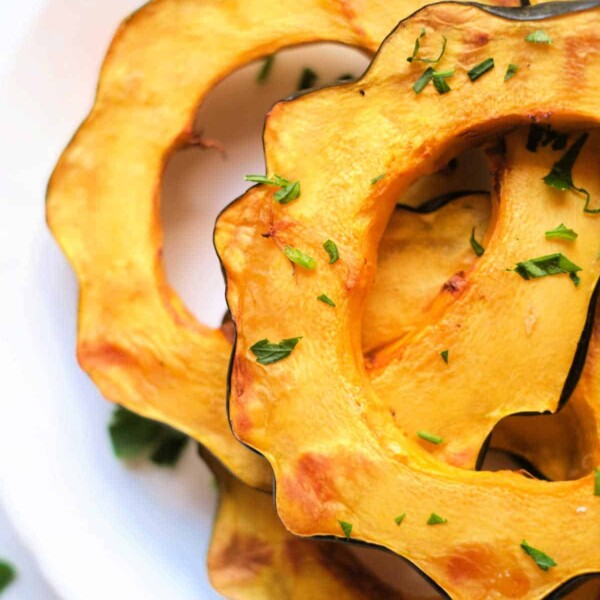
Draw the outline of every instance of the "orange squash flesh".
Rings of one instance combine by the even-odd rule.
[[[541,598],[567,580],[600,569],[600,505],[593,494],[592,474],[576,481],[551,483],[529,480],[510,473],[476,473],[440,463],[398,427],[389,406],[374,391],[363,368],[358,320],[373,273],[377,244],[396,199],[410,183],[492,129],[510,127],[534,118],[593,125],[600,119],[599,81],[589,60],[582,66],[591,76],[582,78],[576,91],[562,79],[576,67],[573,55],[565,50],[593,37],[600,18],[598,9],[544,20],[543,26],[553,40],[553,55],[536,50],[536,69],[528,70],[517,87],[508,88],[499,72],[470,83],[462,70],[491,54],[499,60],[532,51],[522,39],[541,23],[516,22],[493,16],[472,5],[442,4],[429,6],[401,24],[385,44],[366,76],[355,84],[321,91],[274,107],[264,133],[268,172],[302,181],[302,198],[286,207],[273,204],[271,189],[255,187],[223,212],[214,238],[228,278],[228,300],[238,331],[231,381],[230,413],[237,436],[266,456],[276,472],[278,510],[286,526],[297,534],[341,536],[339,520],[353,523],[352,538],[387,547],[410,559],[456,598],[518,597]],[[432,87],[416,98],[411,88],[419,72],[402,62],[423,27],[450,40],[448,62],[460,65],[450,93],[440,98]],[[586,255],[579,297],[564,291],[580,308],[573,310],[580,322],[567,337],[571,361],[596,280],[593,259]],[[249,348],[260,339],[276,340],[304,336],[290,357],[273,365],[259,365]],[[318,260],[313,272],[293,270],[272,238],[275,232],[278,243],[298,247]],[[524,537],[534,546],[538,540],[559,565],[547,572],[540,569],[518,546]],[[519,283],[536,299],[540,283],[548,297],[564,295],[560,285],[573,286],[567,277]],[[340,249],[340,263],[331,268],[319,249],[327,238],[335,239]],[[600,192],[583,159],[574,180],[584,180],[596,198]],[[324,311],[311,300],[324,291],[338,303],[336,311]],[[554,393],[540,404],[557,403],[570,363],[565,362]],[[504,230],[500,227],[485,256],[498,258]],[[485,32],[485,49],[473,52],[472,31]],[[513,203],[516,184],[508,172],[503,179],[504,191]],[[425,523],[432,511],[443,515],[449,522],[432,528]],[[532,259],[511,246],[502,250],[504,258]],[[383,172],[389,174],[374,191],[370,186],[370,177]],[[408,515],[399,533],[393,517],[406,510]],[[277,284],[278,294],[265,294],[264,280]],[[535,198],[545,206],[547,191],[542,184]],[[538,249],[531,236],[521,250]],[[590,229],[586,230],[584,247],[589,250]],[[569,197],[581,212],[581,200]],[[561,70],[555,67],[559,58],[565,61]],[[497,277],[519,277],[505,271]],[[595,227],[578,221],[579,228]]]
[[[270,490],[271,472],[260,458],[232,440],[222,405],[230,348],[222,333],[196,321],[166,281],[161,258],[163,236],[156,203],[162,171],[171,151],[191,140],[194,117],[201,102],[215,84],[240,66],[288,46],[317,41],[335,41],[374,51],[396,21],[424,4],[421,0],[364,3],[311,0],[259,0],[243,3],[227,0],[216,5],[195,0],[154,0],[126,19],[114,38],[103,65],[93,109],[58,162],[48,187],[47,222],[76,272],[80,283],[78,361],[107,398],[147,417],[166,422],[204,444],[230,469],[250,485]]]

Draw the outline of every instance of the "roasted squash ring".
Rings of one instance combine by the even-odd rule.
[[[227,0],[216,4],[199,0],[154,0],[127,19],[116,34],[103,65],[94,107],[58,162],[49,184],[46,220],[77,274],[80,286],[77,360],[107,398],[147,417],[162,421],[190,435],[211,450],[231,471],[251,485],[265,489],[271,488],[271,471],[260,458],[232,439],[223,407],[224,389],[231,347],[221,331],[208,328],[196,321],[167,283],[161,261],[163,237],[157,205],[162,170],[172,151],[190,140],[196,110],[210,89],[228,74],[244,64],[288,46],[317,41],[335,41],[374,51],[399,18],[424,5],[424,0],[372,0],[367,6],[363,2],[307,0],[260,0],[252,3]]]
[[[490,11],[478,6],[446,3],[428,6],[400,24],[384,44],[367,74],[357,83],[321,91],[276,106],[267,121],[265,143],[268,171],[302,182],[302,197],[285,207],[272,202],[272,189],[257,186],[221,213],[214,238],[227,276],[227,298],[238,332],[231,378],[230,413],[236,435],[267,458],[275,471],[278,511],[287,527],[296,534],[344,537],[339,523],[352,524],[351,538],[385,547],[411,560],[455,598],[521,597],[540,598],[576,576],[600,571],[600,502],[595,495],[592,473],[576,481],[550,483],[530,480],[511,473],[483,473],[454,468],[436,460],[415,441],[400,432],[389,409],[374,392],[365,372],[360,345],[360,316],[374,268],[378,243],[397,197],[417,176],[433,171],[444,158],[491,132],[533,120],[597,125],[600,120],[600,81],[591,56],[572,51],[585,41],[592,48],[600,19],[598,4],[543,5],[522,11]],[[453,92],[439,97],[432,87],[416,98],[411,88],[420,73],[404,59],[423,27],[448,39],[449,58],[461,67],[452,82]],[[524,37],[542,26],[554,43],[552,56],[535,47],[535,66],[523,74],[517,87],[509,88],[499,73],[470,82],[463,70],[492,55],[503,65],[533,52]],[[260,365],[250,347],[263,338],[274,341],[303,336],[289,357],[275,364]],[[307,272],[297,269],[292,278],[290,265],[278,245],[289,244],[317,257],[317,269]],[[583,329],[596,275],[588,273],[576,299],[579,332]],[[519,545],[524,538],[551,554],[559,566],[540,569]],[[318,253],[324,239],[336,239],[342,259],[332,269]],[[324,311],[313,299],[325,291],[337,301],[336,311]],[[432,512],[441,513],[448,522],[433,528],[425,523]],[[369,184],[372,176],[388,174],[374,190]],[[399,530],[393,519],[401,512],[408,513]],[[509,198],[515,193],[516,182],[507,179]],[[587,257],[586,269],[593,272],[595,262]],[[568,77],[577,72],[577,87]],[[552,16],[541,23],[527,21]],[[557,56],[565,61],[557,69]]]

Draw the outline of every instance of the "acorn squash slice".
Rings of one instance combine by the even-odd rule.
[[[264,455],[274,468],[279,516],[294,534],[344,537],[383,546],[411,560],[455,598],[542,597],[574,577],[600,571],[600,502],[594,494],[594,475],[567,482],[537,482],[512,473],[475,472],[444,464],[422,447],[413,430],[405,433],[398,423],[406,381],[398,379],[391,398],[378,395],[363,365],[360,318],[375,268],[377,246],[397,198],[419,175],[434,171],[448,156],[494,132],[534,120],[592,127],[600,121],[600,78],[592,55],[600,19],[599,5],[568,3],[493,13],[479,6],[443,3],[426,7],[402,23],[386,41],[366,75],[357,83],[319,91],[275,106],[264,129],[267,172],[302,182],[302,197],[284,207],[273,202],[273,190],[264,185],[253,188],[224,211],[217,222],[215,242],[227,276],[227,298],[237,329],[229,405],[232,425],[238,437]],[[520,178],[517,164],[502,175],[497,222],[484,255],[472,275],[469,288],[441,312],[441,319],[461,305],[487,309],[468,323],[458,320],[439,336],[427,335],[430,353],[415,364],[408,384],[445,394],[456,376],[464,373],[460,396],[475,395],[485,407],[503,386],[505,403],[493,402],[494,415],[478,435],[481,441],[495,422],[512,411],[556,409],[585,322],[597,276],[598,219],[583,213],[583,201],[574,193],[551,190],[541,180],[553,166],[532,153]],[[537,256],[538,238],[566,210],[581,233],[571,254],[583,266],[578,287],[565,275],[527,281],[507,269]],[[421,71],[404,59],[422,28],[449,39],[444,68],[457,66],[450,93],[439,95],[431,85],[417,95],[412,88]],[[584,155],[593,144],[591,139],[575,167],[573,180],[599,198],[600,176]],[[490,341],[486,352],[473,358],[454,331],[478,324]],[[465,465],[473,460],[471,432],[452,432],[469,443],[449,438],[440,446],[455,446],[439,455]],[[315,257],[315,269],[293,268],[281,249],[287,244]],[[529,340],[523,322],[530,305],[544,307],[544,298],[562,311],[545,310]],[[475,278],[495,268],[497,298],[478,294]],[[465,71],[491,56],[500,67],[472,83]],[[289,351],[287,357],[271,364],[258,363],[267,343],[262,339]],[[493,322],[502,333],[517,318],[510,348],[494,345]],[[507,82],[499,68],[515,61],[530,64],[535,64]],[[554,44],[533,46],[523,38],[542,27]],[[321,246],[329,238],[338,244],[340,259],[331,266]],[[534,354],[544,366],[524,371],[515,354],[526,363]],[[517,369],[524,379],[500,376],[506,363]],[[334,311],[315,299],[324,292],[337,303]],[[453,342],[448,366],[438,355]],[[440,401],[430,412],[452,411],[452,406]],[[571,49],[580,48],[584,39],[592,50],[588,56]],[[542,343],[556,354],[551,361],[539,350]],[[543,560],[523,540],[555,559]],[[382,374],[398,359],[392,352]],[[387,175],[373,187],[372,178],[382,172]],[[527,222],[531,229],[521,233],[519,220]],[[406,512],[400,529],[393,520]],[[435,377],[428,362],[439,361]]]
[[[270,471],[257,456],[232,440],[222,406],[230,346],[220,330],[213,330],[196,321],[167,283],[161,261],[163,236],[156,203],[162,171],[171,151],[195,138],[192,128],[198,106],[212,87],[229,73],[247,63],[285,47],[309,42],[332,41],[353,45],[373,52],[398,20],[426,3],[422,0],[358,3],[311,0],[256,0],[252,2],[222,1],[217,4],[188,0],[154,0],[125,20],[114,38],[102,68],[94,107],[61,157],[50,180],[47,201],[47,223],[76,271],[80,286],[80,300],[77,357],[82,368],[90,375],[105,397],[147,417],[162,421],[204,443],[224,464],[250,485],[270,490]]]
[[[398,600],[407,597],[383,583],[361,564],[349,550],[340,544],[299,538],[287,532],[278,518],[271,497],[246,485],[233,476],[203,451],[202,454],[217,478],[220,498],[207,560],[209,577],[215,590],[230,600],[276,600],[285,598],[291,600],[330,600],[335,597],[344,600]]]

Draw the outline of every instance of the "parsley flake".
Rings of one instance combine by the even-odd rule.
[[[433,525],[444,524],[448,522],[447,519],[444,518],[435,513],[432,513],[427,521],[428,526],[429,525]]]
[[[394,519],[397,526],[398,526],[402,523],[406,516],[406,513],[403,513]]]
[[[525,40],[529,42],[536,43],[552,44],[552,40],[544,30],[540,29],[534,31],[526,36]]]
[[[353,530],[353,525],[344,521],[338,521],[341,528],[347,540],[348,539],[349,540],[351,536],[352,528]]]
[[[16,578],[16,570],[13,565],[3,560],[0,560],[0,593],[4,591]]]
[[[470,80],[473,82],[489,71],[494,68],[494,59],[490,57],[486,59],[471,69],[467,74]]]
[[[588,138],[588,134],[584,133],[579,137],[560,159],[552,167],[551,172],[542,179],[548,185],[562,191],[577,191],[585,196],[584,212],[590,214],[600,214],[600,208],[594,209],[589,208],[591,197],[588,191],[583,188],[579,188],[574,185],[572,174],[572,170],[583,146]]]
[[[186,435],[164,424],[142,417],[123,407],[118,406],[114,411],[109,426],[109,432],[114,454],[121,459],[131,459],[150,452],[150,459],[155,465],[172,467],[176,465],[189,439]]]
[[[418,54],[420,50],[420,42],[422,38],[426,35],[426,30],[422,28],[419,35],[416,39],[412,55],[406,59],[409,63],[416,62],[420,62],[432,64],[436,64],[440,62],[443,57],[445,53],[447,42],[447,38],[443,36],[443,40],[442,47],[440,53],[436,59],[430,59],[418,57]]]
[[[307,89],[314,88],[316,83],[318,79],[318,76],[316,72],[310,68],[304,68],[299,79],[297,87],[297,91],[302,91]]]
[[[257,357],[257,361],[259,364],[266,365],[272,364],[288,357],[292,352],[302,337],[282,339],[279,343],[269,342],[266,338],[256,343],[250,347],[251,352]]]
[[[470,243],[471,247],[476,255],[476,256],[480,257],[485,253],[485,249],[475,238],[475,227],[473,227],[472,232],[470,239]]]
[[[432,67],[428,67],[419,78],[413,85],[413,89],[416,94],[420,94],[427,85],[431,81],[432,81],[434,70]]]
[[[386,175],[386,173],[383,173],[378,176],[372,179],[371,180],[371,185],[375,185],[376,184],[383,179]]]
[[[553,559],[543,552],[530,546],[524,539],[521,543],[521,547],[527,555],[528,555],[534,560],[538,567],[544,571],[547,571],[551,568],[557,566],[557,564]]]
[[[299,181],[291,181],[275,174],[272,179],[263,175],[245,175],[245,181],[278,187],[280,188],[273,196],[274,201],[281,204],[286,204],[291,202],[299,197],[301,190]]]
[[[285,255],[291,262],[300,266],[308,270],[313,270],[316,266],[316,261],[311,257],[300,250],[292,246],[286,245],[283,251]]]
[[[431,443],[438,445],[442,443],[444,441],[442,437],[429,433],[425,431],[418,431],[417,436]]]
[[[556,253],[549,255],[540,257],[517,263],[514,271],[520,275],[523,279],[527,280],[562,274],[568,274],[577,286],[580,280],[576,273],[583,270],[561,253]]]
[[[600,496],[600,469],[599,467],[595,467],[594,472],[594,495],[596,496]]]
[[[444,71],[442,72],[434,71],[432,75],[432,81],[435,88],[440,95],[447,93],[452,90],[446,80],[446,79],[454,75],[454,70],[449,71]]]
[[[257,75],[256,79],[257,83],[262,84],[266,82],[269,76],[275,61],[275,54],[272,54],[265,58],[263,63]]]
[[[504,82],[509,80],[516,75],[519,69],[519,66],[512,63],[508,65],[504,78]]]
[[[329,239],[323,243],[323,247],[327,253],[329,257],[329,264],[334,264],[339,258],[339,251],[337,245],[333,241]]]
[[[559,226],[551,230],[545,231],[545,237],[548,239],[559,239],[569,241],[573,241],[577,239],[578,235],[575,231],[571,229],[566,227],[562,222]]]
[[[336,307],[336,305],[327,295],[323,294],[319,295],[316,299],[332,307]]]
[[[445,350],[439,353],[443,361],[447,364],[449,364],[449,350]]]

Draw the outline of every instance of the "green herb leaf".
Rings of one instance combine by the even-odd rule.
[[[177,431],[173,430],[164,433],[159,444],[150,456],[151,462],[159,466],[164,466],[171,467],[176,465],[189,440],[187,436]]]
[[[600,469],[599,467],[595,467],[594,472],[594,495],[596,496],[600,496]]]
[[[6,589],[16,578],[16,570],[13,565],[3,560],[0,560],[0,593]]]
[[[431,443],[438,445],[442,443],[443,443],[443,438],[439,436],[429,433],[425,431],[418,431],[417,436]]]
[[[325,294],[321,294],[321,295],[317,297],[318,300],[332,307],[336,307],[336,304],[326,295]]]
[[[420,48],[420,41],[426,34],[426,30],[423,28],[421,28],[419,36],[416,38],[413,51],[411,56],[407,58],[408,63],[409,62],[413,62],[416,58]]]
[[[536,43],[552,44],[552,40],[544,30],[540,29],[534,31],[526,36],[525,40],[529,42]]]
[[[406,513],[402,513],[402,514],[395,518],[395,522],[398,527],[401,523],[402,523],[406,516]]]
[[[432,79],[433,77],[434,70],[432,67],[428,67],[414,84],[413,87],[414,92],[417,94],[421,93],[423,90]]]
[[[554,164],[549,174],[543,178],[544,182],[548,185],[562,191],[569,190],[579,192],[585,196],[584,212],[590,214],[600,214],[600,208],[594,209],[589,208],[591,197],[589,193],[586,189],[576,187],[573,182],[572,173],[573,166],[578,157],[580,152],[588,137],[586,132],[579,137],[561,158],[561,159]]]
[[[483,61],[474,67],[467,73],[470,80],[473,82],[489,71],[494,68],[494,58],[488,58]]]
[[[343,532],[347,540],[348,539],[349,540],[351,536],[351,533],[353,528],[352,524],[348,523],[344,521],[338,521]]]
[[[286,204],[296,199],[300,196],[301,190],[299,181],[290,181],[276,174],[271,178],[264,175],[245,175],[245,181],[268,185],[278,187],[280,188],[273,196],[274,201],[282,204]]]
[[[166,466],[175,466],[189,439],[186,435],[168,426],[140,416],[119,405],[114,411],[109,426],[109,432],[114,453],[118,458],[127,459],[138,457],[145,453],[150,453],[150,460],[157,465]]]
[[[519,69],[518,65],[512,64],[512,63],[508,65],[504,78],[504,81],[507,81],[516,75]]]
[[[420,49],[420,41],[426,34],[425,28],[422,28],[420,34],[415,41],[413,52],[411,56],[407,58],[407,62],[421,62],[431,64],[436,64],[440,62],[443,57],[445,53],[447,42],[447,38],[443,35],[443,40],[442,47],[440,53],[437,58],[433,59],[421,58],[417,56]]]
[[[480,257],[485,253],[485,249],[475,238],[475,227],[473,227],[471,236],[470,240],[470,244],[475,254],[479,257]]]
[[[256,79],[257,83],[262,84],[266,82],[269,76],[273,66],[275,59],[275,54],[272,54],[266,57],[257,75]]]
[[[339,251],[337,245],[330,239],[324,242],[323,247],[327,253],[329,257],[329,264],[334,264],[339,258]]]
[[[376,184],[383,179],[386,175],[386,173],[384,173],[372,179],[371,180],[371,185],[375,185]]]
[[[436,89],[440,95],[451,91],[451,88],[447,82],[446,79],[453,76],[455,71],[453,69],[448,71],[441,71],[443,72],[435,71],[433,72],[432,77],[433,84]]]
[[[574,230],[567,228],[562,222],[559,226],[554,229],[545,232],[545,237],[548,239],[558,239],[570,241],[573,241],[577,239],[578,235]]]
[[[285,255],[291,262],[296,264],[308,270],[313,270],[316,266],[316,261],[311,257],[300,250],[294,247],[287,245],[283,251]]]
[[[301,91],[315,87],[318,77],[317,73],[310,68],[304,68],[302,72],[297,86],[297,90]]]
[[[428,525],[433,525],[444,524],[448,522],[447,519],[444,518],[435,513],[432,513],[429,518],[427,522]]]
[[[443,360],[446,364],[449,364],[449,350],[445,350],[441,352],[440,351],[440,355]]]
[[[521,547],[524,551],[527,554],[534,560],[538,567],[544,571],[547,571],[551,568],[557,566],[557,563],[545,553],[539,550],[532,547],[524,540],[521,543]]]
[[[284,339],[278,343],[270,342],[266,339],[261,340],[249,348],[257,358],[257,362],[260,364],[267,365],[277,362],[286,358],[290,355],[302,337],[298,337],[294,338]]]
[[[579,279],[576,273],[582,269],[576,265],[561,253],[556,253],[549,255],[540,257],[517,263],[514,271],[526,280],[562,274],[568,274],[577,286]]]

